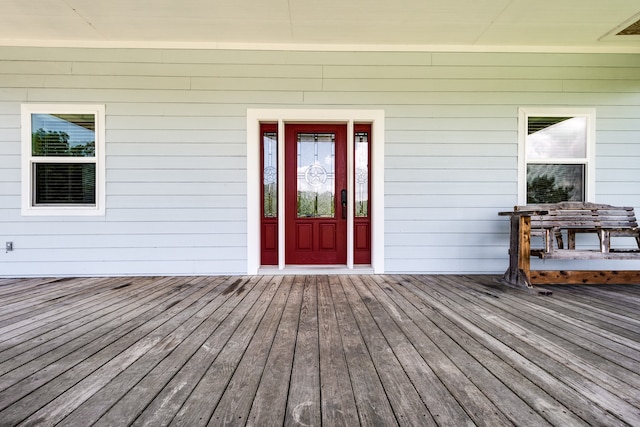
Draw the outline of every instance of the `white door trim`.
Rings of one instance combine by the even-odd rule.
[[[260,122],[278,123],[278,163],[284,165],[284,127],[286,123],[347,123],[347,148],[352,160],[353,143],[353,123],[372,123],[372,149],[370,163],[372,170],[371,195],[372,205],[371,210],[372,232],[372,269],[375,274],[384,273],[384,110],[283,109],[247,109],[247,264],[247,274],[257,275],[260,268],[260,193],[260,146],[261,142]],[[349,207],[347,230],[347,270],[353,270],[353,212]],[[279,271],[284,271],[286,267],[284,260],[284,215],[278,214]],[[278,193],[284,196],[284,167],[278,167]],[[348,162],[348,187],[353,188],[353,160]],[[284,212],[284,197],[278,197],[278,213]],[[349,192],[348,207],[353,206],[353,194]],[[309,272],[318,271],[310,267]]]

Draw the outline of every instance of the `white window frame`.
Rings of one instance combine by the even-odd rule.
[[[518,157],[519,161],[518,170],[518,205],[527,205],[527,164],[585,164],[585,202],[595,202],[595,155],[596,133],[595,127],[596,117],[596,108],[541,107],[521,107],[518,111]],[[587,139],[586,154],[585,158],[549,159],[542,159],[528,160],[526,154],[526,142],[528,121],[528,117],[585,117],[587,121]]]
[[[92,104],[22,104],[21,110],[22,168],[22,215],[29,216],[103,216],[105,212],[105,190],[106,186],[105,179],[105,106]],[[32,156],[32,125],[31,120],[33,114],[95,114],[95,156],[93,160],[96,165],[96,204],[91,206],[81,205],[59,206],[37,206],[33,204],[33,193],[34,189],[33,176],[33,164],[42,159],[41,156]],[[89,158],[83,157],[76,158],[72,157],[55,157],[56,163],[86,163]]]

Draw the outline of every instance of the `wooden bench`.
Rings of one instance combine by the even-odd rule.
[[[534,284],[569,283],[640,283],[640,271],[530,271],[530,257],[534,256],[544,259],[572,259],[587,260],[610,259],[633,259],[640,260],[640,232],[633,208],[581,202],[564,202],[556,204],[544,204],[521,206],[515,206],[512,212],[499,212],[500,216],[511,216],[510,265],[504,277],[505,281],[510,284],[531,289]],[[599,244],[597,248],[576,248],[576,235],[582,233],[592,233],[597,235]],[[636,248],[620,248],[612,247],[611,237],[634,237]],[[531,236],[542,236],[542,247],[531,249]]]

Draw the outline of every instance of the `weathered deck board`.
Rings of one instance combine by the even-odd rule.
[[[22,379],[21,373],[16,374],[16,370],[27,372],[37,371],[40,367],[47,366],[63,358],[76,357],[82,358],[82,353],[86,353],[110,344],[119,337],[127,334],[138,325],[149,326],[144,324],[146,319],[153,319],[167,308],[177,303],[179,295],[193,293],[197,288],[180,286],[184,289],[178,290],[173,281],[172,287],[167,289],[160,285],[158,289],[147,289],[147,295],[137,297],[138,304],[129,302],[123,311],[119,311],[108,316],[94,317],[93,313],[78,321],[81,327],[74,328],[76,323],[65,324],[53,330],[55,338],[49,341],[44,341],[51,336],[40,336],[35,340],[27,334],[28,343],[39,342],[38,346],[33,347],[0,364],[0,373],[8,373]],[[4,341],[2,349],[6,343],[10,351],[23,346],[18,342],[13,340],[8,343]],[[7,377],[3,376],[4,381],[0,386],[0,390],[4,389],[3,385],[7,384]],[[68,358],[61,366],[71,366]]]
[[[254,426],[280,425],[285,418],[288,392],[297,334],[304,284],[296,281],[291,287],[279,326],[267,359],[265,367],[253,401],[247,424]],[[287,276],[283,282],[293,281],[293,277]]]
[[[405,335],[396,322],[403,323],[402,314],[397,310],[391,310],[391,313],[384,312],[381,305],[361,278],[355,278],[355,288],[392,350],[395,356],[400,362],[414,387],[429,410],[435,420],[442,419],[450,420],[455,425],[469,425],[471,420],[454,396],[445,387],[428,363],[428,359],[424,359],[415,345],[411,343],[411,339]]]
[[[298,425],[320,425],[321,421],[320,404],[320,383],[319,360],[320,354],[318,338],[318,326],[317,277],[307,276],[304,280],[303,294],[295,349],[290,381],[285,420],[285,426]]]
[[[552,297],[541,297],[498,285],[492,276],[374,276],[139,277],[133,278],[3,279],[0,283],[0,425],[67,426],[90,425],[102,426],[337,425],[637,425],[640,420],[640,285],[556,286]]]
[[[99,418],[102,424],[117,425],[126,425],[132,421],[157,394],[158,387],[163,386],[172,373],[173,366],[179,365],[189,359],[210,333],[237,304],[225,291],[235,280],[231,278],[220,283],[216,288],[216,295],[209,303],[164,339],[165,345],[153,351],[149,351],[128,368],[120,373],[103,388],[92,396],[60,424],[71,426],[96,422]],[[148,391],[148,393],[137,393],[134,400],[129,391],[135,387]],[[102,416],[114,406],[118,408],[109,412],[108,416]],[[206,285],[216,285],[212,280]]]
[[[171,425],[184,425],[195,426],[206,425],[211,418],[245,353],[270,305],[271,300],[278,294],[282,278],[276,280],[264,280],[266,287],[229,340],[217,356],[173,420]],[[248,353],[249,358],[255,356]],[[239,400],[243,396],[237,396]]]
[[[459,328],[436,310],[412,293],[407,286],[397,282],[375,279],[382,285],[386,293],[395,293],[393,299],[421,330],[424,335],[423,341],[431,340],[443,354],[444,359],[434,359],[445,365],[447,359],[469,379],[491,402],[500,411],[515,425],[545,425],[545,420],[532,409],[543,403],[542,409],[553,409],[553,400],[546,396],[541,397],[541,393],[511,367],[492,353],[488,351],[463,330]],[[453,369],[447,369],[444,376],[451,380]],[[468,386],[454,391],[463,394],[468,393]],[[492,411],[493,407],[489,405],[480,409],[480,412]],[[504,384],[519,384],[513,389]],[[474,406],[468,407],[469,412],[473,412]],[[549,399],[550,403],[544,402],[544,397]],[[563,423],[566,419],[560,419]]]
[[[523,416],[525,421],[530,417],[537,420],[523,423],[538,425],[541,421],[541,416],[556,425],[579,425],[580,421],[578,417],[559,404],[554,396],[549,394],[540,386],[536,383],[535,378],[531,379],[520,371],[516,362],[526,362],[525,357],[515,361],[510,360],[511,349],[502,345],[499,338],[484,329],[473,324],[458,314],[459,308],[444,295],[432,292],[413,282],[413,278],[398,278],[398,284],[393,286],[404,286],[420,301],[422,313],[439,327],[473,359],[480,363],[501,382],[497,386],[497,394],[504,392],[509,399],[509,391],[515,394],[513,401],[506,412],[503,408],[503,413],[513,418]],[[525,405],[530,407],[529,411],[522,413],[516,409],[517,399],[521,399]],[[434,286],[439,277],[429,282]],[[449,357],[456,356],[451,351]],[[522,419],[516,424],[521,425]]]
[[[359,279],[355,278],[355,285],[353,278],[348,278],[343,283],[343,287],[372,359],[400,425],[437,425],[431,413],[415,387],[400,361],[377,324],[374,318],[367,308],[364,301],[360,297],[356,289]]]
[[[553,317],[548,311],[545,317],[536,317],[536,312],[523,301],[517,309],[512,305],[518,302],[502,303],[505,298],[497,299],[485,295],[480,297],[475,309],[477,313],[506,332],[510,338],[512,348],[523,348],[532,360],[545,360],[564,364],[565,369],[561,371],[549,366],[548,371],[553,372],[567,384],[587,398],[599,397],[602,401],[607,401],[606,408],[615,408],[616,413],[625,413],[632,416],[638,409],[626,403],[637,398],[637,393],[632,391],[640,388],[640,378],[636,372],[639,365],[637,344],[628,341],[629,348],[618,344],[615,348],[618,352],[608,350],[605,338],[586,330],[585,324],[570,325],[568,321],[564,323],[568,326],[566,332],[561,322],[545,322]],[[459,288],[456,292],[461,298],[469,298],[469,290],[453,285],[452,290]],[[491,315],[496,312],[502,312],[501,318]]]
[[[26,289],[17,291],[10,295],[3,295],[3,300],[5,303],[0,319],[3,323],[9,323],[15,326],[18,316],[28,317],[33,322],[41,315],[46,315],[50,316],[57,313],[51,311],[49,303],[61,297],[65,297],[66,306],[60,309],[66,309],[71,308],[77,304],[85,304],[87,300],[95,300],[100,298],[111,291],[109,283],[118,282],[118,279],[109,279],[95,280],[87,279],[81,289],[72,283],[54,282],[55,285],[50,283],[46,290],[40,287],[29,290]],[[6,322],[8,318],[11,322]]]
[[[332,298],[330,286],[337,286],[341,284],[334,279],[331,285],[328,276],[320,276],[317,282],[318,297],[319,347],[320,378],[322,402],[321,412],[323,425],[358,425],[358,415],[347,365],[344,348],[335,310],[335,303]]]
[[[52,369],[45,375],[41,375],[42,369],[25,379],[29,386],[18,383],[4,391],[16,394],[16,390],[30,389],[30,393],[3,411],[1,417],[11,422],[21,419],[34,408],[41,408],[25,420],[26,425],[54,425],[107,384],[121,372],[150,352],[161,350],[170,339],[170,335],[192,315],[193,311],[197,311],[216,295],[216,287],[205,287],[181,300],[171,301],[150,319],[143,316],[138,316],[130,322],[135,328],[116,328],[122,330],[106,335],[106,340],[98,339],[55,362],[56,369]],[[97,346],[91,345],[97,342]]]
[[[198,347],[193,355],[185,362],[181,360],[168,370],[159,374],[165,375],[164,386],[160,385],[154,389],[159,393],[148,403],[139,399],[135,393],[130,393],[103,418],[104,421],[129,414],[134,418],[138,409],[131,411],[131,405],[139,405],[145,408],[135,421],[134,425],[156,426],[169,424],[180,410],[199,382],[241,324],[266,286],[267,281],[257,277],[249,279],[238,280],[232,283],[223,293],[232,294],[241,300],[218,327],[212,331],[203,343]]]
[[[34,353],[41,353],[56,348],[59,344],[71,341],[71,337],[77,337],[89,332],[96,334],[98,325],[105,325],[109,320],[120,318],[128,313],[138,311],[142,305],[153,300],[161,295],[166,299],[173,298],[175,293],[174,280],[169,278],[156,281],[152,290],[145,286],[138,289],[129,289],[125,292],[121,292],[117,299],[106,298],[94,305],[77,307],[65,316],[57,318],[51,316],[47,322],[32,324],[20,322],[22,328],[14,327],[2,332],[0,341],[5,341],[5,345],[8,347],[15,342],[19,343],[11,352],[0,352],[0,361],[5,360],[15,354],[19,354],[36,345],[41,346]],[[66,335],[55,342],[51,340],[62,335]],[[47,347],[42,346],[47,342]],[[56,313],[59,310],[51,310]]]
[[[235,367],[233,375],[226,386],[218,404],[210,419],[209,425],[225,425],[246,423],[267,359],[275,337],[291,287],[290,281],[282,280],[279,284],[277,291],[270,303],[257,328],[251,335],[251,339],[242,357]]]
[[[378,277],[368,277],[363,281],[368,285],[367,288],[391,318],[395,318],[399,330],[398,335],[405,335],[424,361],[437,361],[437,363],[429,363],[429,369],[433,370],[436,380],[442,383],[441,395],[437,397],[444,402],[453,398],[463,407],[467,408],[466,412],[476,425],[484,423],[492,426],[505,425],[511,425],[511,423],[477,386],[473,384],[470,380],[429,337],[422,331],[409,314],[414,311],[406,305],[409,302],[398,296],[392,299],[384,292],[394,291]],[[459,412],[462,408],[451,403],[453,409]],[[451,416],[441,416],[440,419],[456,419]],[[385,315],[379,312],[380,318]],[[433,388],[441,388],[437,385]]]
[[[558,306],[553,310],[543,307],[534,300],[529,301],[525,298],[514,300],[512,296],[510,301],[503,301],[511,297],[499,299],[479,295],[480,300],[488,302],[488,310],[501,309],[510,321],[524,328],[532,329],[539,338],[562,343],[561,348],[554,350],[559,357],[567,357],[559,353],[568,352],[572,356],[568,363],[579,362],[575,369],[587,368],[587,372],[582,372],[584,376],[597,375],[601,370],[628,382],[635,387],[640,388],[640,376],[637,372],[637,367],[640,363],[640,335],[630,338],[624,337],[626,331],[619,328],[615,323],[605,322],[600,319],[591,319],[578,311],[569,316],[565,311],[566,305]],[[554,298],[547,300],[548,305],[554,305]],[[599,369],[592,369],[589,365],[597,365]],[[603,377],[595,381],[607,381]],[[610,334],[615,331],[615,335]]]
[[[341,329],[341,337],[356,403],[361,424],[366,425],[380,425],[389,426],[398,425],[395,415],[365,343],[354,315],[348,303],[342,283],[350,279],[346,276],[336,277],[332,281],[331,293],[335,303],[336,316]]]
[[[585,420],[592,419],[605,425],[610,425],[618,422],[609,410],[622,412],[626,418],[634,416],[632,408],[619,398],[608,393],[598,385],[567,368],[566,360],[560,362],[550,358],[541,350],[547,343],[538,338],[537,346],[520,339],[501,326],[506,323],[504,317],[491,311],[481,309],[480,304],[468,305],[451,290],[451,286],[441,286],[436,292],[452,302],[451,306],[458,316],[457,321],[470,330],[476,330],[478,334],[492,351],[509,361],[516,369],[551,395],[571,411]],[[420,281],[423,285],[434,279],[421,277]],[[443,278],[444,285],[451,285],[449,278]],[[603,402],[607,409],[602,407]]]

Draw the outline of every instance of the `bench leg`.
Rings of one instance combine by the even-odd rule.
[[[598,233],[599,238],[600,242],[600,251],[603,253],[609,253],[610,251],[610,232],[605,230],[599,230]]]
[[[568,240],[568,249],[570,249],[575,250],[576,238],[576,232],[573,230],[568,230],[567,234]]]
[[[503,277],[503,282],[509,285],[532,292],[545,295],[551,294],[551,292],[536,289],[531,283],[530,276],[530,244],[531,218],[528,216],[512,216],[510,224],[510,248],[509,257],[510,263],[508,268]]]
[[[529,249],[530,251],[530,217],[526,216],[512,216],[510,220],[510,238],[509,261],[509,267],[504,275],[504,280],[508,283],[516,286],[520,286],[524,283],[527,288],[528,276],[530,268]]]
[[[564,245],[562,232],[558,229],[554,229],[554,232],[557,244],[558,249],[564,249]],[[553,249],[553,244],[551,241],[551,245],[547,248],[547,252],[551,252]]]

